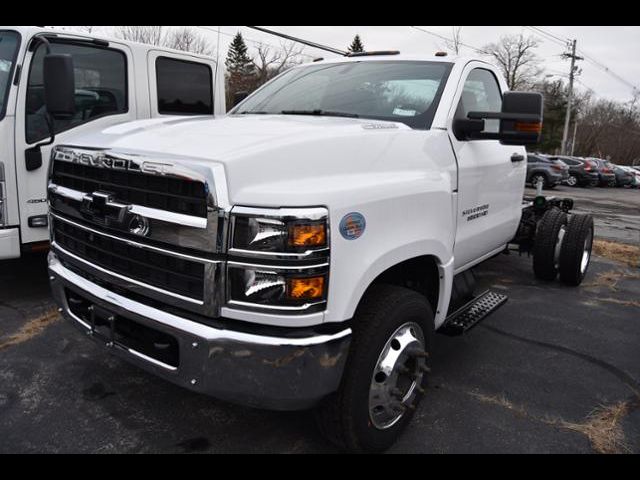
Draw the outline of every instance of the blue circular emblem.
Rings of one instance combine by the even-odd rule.
[[[348,240],[354,240],[360,238],[364,233],[366,226],[365,218],[361,213],[353,212],[344,216],[341,221],[339,226],[341,235]]]

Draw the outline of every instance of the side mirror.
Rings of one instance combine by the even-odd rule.
[[[241,92],[236,92],[234,95],[233,107],[237,106],[240,103],[249,96],[249,92],[245,91],[239,91]]]
[[[505,145],[530,145],[539,143],[542,131],[543,113],[543,96],[538,93],[506,92],[503,97],[502,112],[468,112],[468,119],[455,119],[453,125],[453,131],[458,139],[473,140],[498,140]],[[496,120],[500,120],[499,133],[485,132],[485,120]]]
[[[502,144],[509,145],[532,145],[540,142],[543,122],[543,98],[541,94],[537,93],[508,92],[503,95],[502,113],[505,117],[501,119],[500,126],[500,138]]]
[[[44,57],[43,70],[44,96],[47,111],[54,119],[67,119],[75,114],[75,80],[73,62],[71,55],[65,54],[48,54]]]

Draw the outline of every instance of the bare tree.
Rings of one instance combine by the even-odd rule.
[[[194,30],[186,26],[181,27],[181,28],[171,31],[168,35],[164,43],[167,47],[179,50],[187,51],[192,53],[208,55],[213,55],[214,49],[206,38]]]
[[[130,41],[154,45],[161,45],[164,40],[163,26],[118,26],[114,34],[119,38]]]
[[[257,48],[256,57],[252,59],[256,73],[256,79],[259,86],[291,67],[301,62],[300,56],[303,54],[304,48],[292,42],[282,42],[279,50],[262,43],[258,44]]]
[[[455,55],[459,55],[461,50],[462,44],[462,39],[461,35],[462,27],[460,26],[452,26],[452,38],[450,41],[446,41],[446,45],[447,49],[452,51]]]
[[[540,68],[541,60],[535,53],[535,49],[539,46],[539,42],[533,36],[529,37],[525,37],[521,34],[519,35],[509,35],[501,37],[499,42],[486,45],[482,50],[489,56],[493,58],[503,73],[511,90],[518,90],[530,86],[541,73],[542,69]]]

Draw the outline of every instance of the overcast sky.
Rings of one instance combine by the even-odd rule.
[[[561,58],[560,54],[567,50],[562,41],[577,38],[579,55],[589,58],[577,63],[582,70],[576,88],[583,90],[592,89],[596,96],[626,102],[633,98],[633,85],[640,90],[640,26],[537,26],[543,33],[521,26],[463,26],[461,31],[462,41],[471,47],[480,48],[489,43],[498,41],[501,35],[522,33],[534,36],[541,42],[537,52],[541,58],[547,75],[562,75],[566,79],[569,69],[569,61]],[[367,50],[382,50],[397,49],[404,53],[420,53],[431,54],[446,47],[445,41],[435,36],[417,30],[408,26],[263,26],[287,34],[341,49],[346,49],[356,34],[360,34]],[[258,41],[280,46],[280,39],[242,26],[221,26],[221,54],[225,55],[233,35],[239,30],[243,33],[249,47],[253,48]],[[454,27],[450,26],[418,26],[423,29],[450,38]],[[211,30],[218,30],[217,25],[196,27],[215,45],[218,35]],[[306,47],[305,52],[307,61],[319,56],[330,58],[332,54]],[[96,33],[111,35],[110,27],[96,27]],[[472,48],[463,47],[461,54],[478,55]]]
[[[597,96],[624,101],[631,100],[633,91],[631,84],[640,89],[640,26],[537,26],[542,30],[561,39],[577,39],[579,53],[590,58],[577,64],[583,70],[576,88],[594,90]],[[431,54],[445,47],[445,42],[437,37],[419,31],[407,26],[263,26],[271,29],[345,50],[356,33],[360,34],[367,50],[378,50],[397,49],[405,53],[422,53]],[[522,26],[462,26],[462,42],[479,49],[488,43],[497,41],[501,35],[522,33],[536,36],[542,42],[537,52],[543,60],[547,74],[568,75],[570,61],[561,59],[560,54],[566,50],[557,39],[552,39]],[[221,36],[224,53],[233,33],[240,29],[248,40],[265,41],[279,46],[279,39],[244,27],[232,26],[222,26],[221,31],[227,34]],[[451,38],[453,26],[421,26],[420,28]],[[305,54],[329,58],[331,54],[306,47]],[[206,30],[201,30],[215,42],[216,34]],[[462,54],[477,54],[472,49],[463,47]],[[600,63],[600,67],[594,65],[593,61]],[[206,28],[218,29],[217,25]],[[613,74],[605,71],[606,66]]]

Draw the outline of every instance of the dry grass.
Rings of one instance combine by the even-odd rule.
[[[0,350],[23,343],[38,335],[51,324],[60,319],[60,316],[56,309],[47,311],[37,318],[27,321],[20,329],[17,333],[9,336],[0,342]]]
[[[625,436],[621,424],[623,418],[638,406],[627,401],[608,406],[600,406],[588,415],[583,423],[573,423],[562,420],[532,415],[522,406],[515,405],[503,396],[488,395],[475,392],[465,392],[481,402],[502,407],[517,414],[543,423],[577,432],[587,437],[592,447],[595,452],[605,454],[628,453],[630,449],[625,441]]]
[[[612,303],[624,306],[640,308],[640,301],[626,300],[621,300],[613,298],[601,298],[600,301]]]
[[[525,409],[522,407],[515,405],[504,396],[497,396],[487,395],[475,392],[467,392],[472,396],[482,402],[485,403],[494,405],[499,406],[523,416],[529,416]]]
[[[615,242],[603,240],[595,240],[593,244],[593,251],[596,255],[604,257],[608,259],[624,263],[634,268],[640,268],[640,247],[636,246],[623,244]]]
[[[629,452],[629,448],[625,443],[624,433],[620,424],[622,419],[629,413],[630,407],[629,402],[621,402],[611,406],[603,406],[598,408],[591,413],[583,423],[571,423],[559,420],[558,425],[564,428],[581,433],[587,437],[591,443],[592,447],[596,452],[605,454],[624,453]]]

